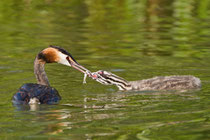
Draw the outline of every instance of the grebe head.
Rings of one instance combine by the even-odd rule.
[[[108,72],[103,70],[99,70],[99,71],[92,73],[92,78],[102,84],[107,85],[116,85],[119,89],[120,90],[125,90],[130,88],[130,84],[124,79],[110,72]]]
[[[118,85],[123,84],[128,82],[124,79],[110,72],[102,70],[99,70],[99,71],[92,73],[92,78],[101,83],[105,85]]]
[[[37,57],[38,57],[39,61],[42,61],[44,63],[54,63],[54,62],[69,66],[74,68],[82,72],[82,73],[86,73],[87,70],[88,72],[88,70],[76,62],[76,61],[73,57],[72,55],[62,48],[55,46],[49,46],[49,47],[43,50],[39,53]]]

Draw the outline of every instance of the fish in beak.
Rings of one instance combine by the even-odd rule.
[[[66,56],[66,60],[69,62],[70,66],[83,73],[84,75],[83,83],[86,83],[86,77],[88,76],[92,78],[92,75],[90,71],[78,63],[76,61],[72,56],[68,56],[67,58]]]

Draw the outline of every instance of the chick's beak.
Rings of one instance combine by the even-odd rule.
[[[91,72],[87,69],[85,68],[81,65],[77,63],[75,59],[73,59],[70,57],[66,57],[67,60],[71,66],[72,67],[83,73],[89,75],[87,76],[91,76]]]

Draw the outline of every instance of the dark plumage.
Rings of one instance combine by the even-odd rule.
[[[37,98],[38,99],[40,104],[57,104],[61,98],[57,90],[51,87],[46,86],[44,85],[29,83],[27,83],[20,87],[20,88],[15,95],[14,95],[12,100],[13,104],[28,104],[31,98]]]

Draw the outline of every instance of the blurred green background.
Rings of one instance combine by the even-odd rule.
[[[74,139],[106,139],[128,140],[171,139],[184,139],[188,140],[203,139],[210,139],[210,85],[210,23],[210,0],[0,0],[0,7],[0,112],[0,139],[51,139],[55,140]],[[202,90],[184,93],[168,92],[118,92],[115,86],[104,86],[88,78],[87,84],[82,84],[83,75],[72,68],[57,64],[46,65],[46,69],[51,85],[57,89],[63,98],[59,105],[41,105],[36,108],[26,106],[17,108],[12,106],[11,101],[12,96],[22,84],[37,82],[33,73],[33,62],[37,53],[49,45],[56,45],[64,48],[73,55],[80,64],[92,71],[96,71],[101,69],[110,71],[128,80],[138,80],[160,75],[193,75],[199,77],[202,82]]]

